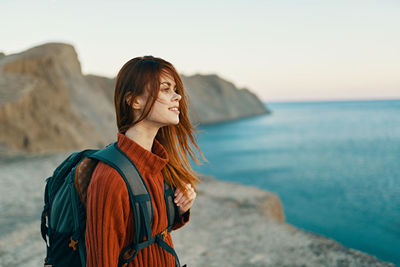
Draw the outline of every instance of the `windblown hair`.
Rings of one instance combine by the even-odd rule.
[[[114,98],[118,131],[124,134],[127,130],[147,117],[158,96],[160,85],[161,74],[169,74],[175,79],[177,93],[183,96],[179,102],[179,107],[180,111],[178,124],[165,126],[160,128],[155,138],[163,145],[168,154],[169,160],[166,166],[162,171],[164,178],[168,184],[178,188],[184,189],[185,184],[190,183],[197,193],[196,183],[200,181],[198,177],[201,174],[194,172],[189,163],[187,152],[197,164],[202,164],[196,157],[195,153],[189,145],[189,140],[200,153],[203,159],[207,162],[194,137],[194,133],[198,134],[198,132],[192,125],[189,119],[188,112],[188,101],[184,87],[181,78],[172,64],[160,58],[151,56],[143,56],[134,58],[125,63],[117,75],[115,85]],[[132,100],[135,96],[147,95],[147,101],[142,113],[139,118],[135,118],[132,106],[127,103],[127,96],[130,95]],[[187,197],[187,192],[182,190]]]

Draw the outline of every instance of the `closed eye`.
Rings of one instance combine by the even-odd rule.
[[[170,88],[166,88],[162,89],[168,91]],[[174,92],[177,92],[176,86]]]

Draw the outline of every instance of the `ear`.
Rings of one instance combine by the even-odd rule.
[[[138,109],[139,111],[142,107],[143,104],[144,106],[143,100],[140,96],[132,97],[132,95],[129,91],[126,95],[126,98],[125,98],[128,105],[132,107],[134,109]]]

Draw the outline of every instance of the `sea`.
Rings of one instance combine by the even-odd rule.
[[[301,228],[333,239],[345,246],[362,251],[400,266],[400,100],[372,101],[310,102],[263,103],[272,113],[234,121],[195,127],[199,130],[198,143],[208,162],[198,165],[192,161],[191,165],[196,172],[213,176],[218,179],[258,187],[277,194],[283,205],[286,222]],[[43,205],[44,181],[52,172],[70,153],[64,153],[0,158],[0,266],[40,266],[44,256],[45,244],[41,238],[39,220]]]
[[[362,100],[364,101],[279,102],[263,103],[272,113],[230,122],[199,126],[198,144],[208,161],[199,166],[192,161],[191,165],[195,171],[213,176],[220,180],[255,186],[272,192],[278,195],[283,205],[286,222],[303,229],[334,239],[346,247],[353,248],[373,255],[382,260],[400,265],[400,100]]]

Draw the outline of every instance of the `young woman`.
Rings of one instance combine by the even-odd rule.
[[[152,200],[154,216],[151,225],[153,236],[164,231],[168,227],[166,205],[164,198],[164,181],[176,188],[175,195],[175,201],[179,208],[179,218],[172,229],[176,230],[186,224],[190,218],[190,209],[196,197],[195,183],[199,182],[198,174],[191,169],[188,159],[187,152],[196,163],[200,163],[196,158],[193,150],[189,147],[188,140],[195,146],[205,160],[193,136],[193,132],[198,132],[192,126],[188,117],[188,103],[181,79],[172,64],[160,58],[149,56],[132,58],[122,67],[116,78],[114,98],[118,131],[117,136],[118,146],[135,164],[147,186]],[[103,162],[99,162],[93,174],[87,193],[87,215],[86,232],[87,266],[91,267],[112,266],[117,266],[120,253],[127,246],[133,242],[135,233],[133,213],[130,207],[128,192],[124,181],[117,171]],[[155,243],[139,251],[135,259],[124,266],[175,266],[175,259],[173,255]],[[163,240],[173,247],[173,243],[169,232]]]

